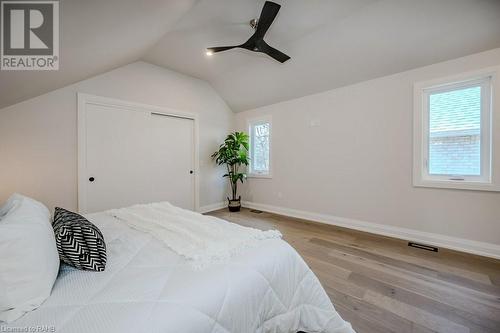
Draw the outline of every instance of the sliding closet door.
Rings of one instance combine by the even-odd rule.
[[[156,115],[146,111],[90,103],[85,105],[85,136],[84,148],[86,165],[83,169],[84,175],[80,175],[80,181],[86,182],[80,195],[85,195],[85,207],[80,207],[82,211],[90,213],[142,203],[166,201],[186,209],[195,210],[194,157],[194,120],[161,115]]]
[[[150,201],[151,191],[151,179],[148,171],[150,158],[148,149],[150,140],[148,130],[144,130],[149,127],[149,114],[120,108],[91,104],[87,104],[86,109],[86,150],[87,172],[86,196],[87,206],[86,212],[95,212],[113,208],[123,207],[138,203],[144,203]]]
[[[152,185],[152,201],[167,201],[179,207],[194,210],[195,205],[194,198],[194,121],[191,119],[180,118],[156,114],[152,114],[150,131],[152,140],[151,145],[151,163],[149,166],[149,170],[154,177]]]

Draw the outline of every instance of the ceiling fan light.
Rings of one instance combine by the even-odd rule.
[[[206,51],[206,55],[208,56],[212,56],[214,53],[212,50],[208,49]]]

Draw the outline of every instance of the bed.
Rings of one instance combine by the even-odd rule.
[[[2,329],[44,326],[48,331],[63,332],[194,332],[244,333],[249,332],[322,332],[343,333],[354,332],[349,324],[339,316],[316,277],[293,248],[281,239],[263,240],[260,245],[231,258],[228,262],[212,265],[202,270],[195,270],[180,256],[149,234],[131,228],[109,214],[98,213],[85,216],[100,229],[106,240],[108,261],[105,272],[80,271],[62,264],[50,296],[40,307],[8,325],[2,325]]]

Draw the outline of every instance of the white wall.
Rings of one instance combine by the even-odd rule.
[[[266,115],[272,115],[273,179],[250,179],[243,192],[244,200],[265,205],[321,214],[389,226],[409,229],[500,245],[500,193],[474,191],[419,188],[412,187],[412,138],[413,82],[432,79],[500,64],[500,48],[490,51],[325,92],[240,113],[236,116],[238,128],[246,130],[246,121],[251,118]],[[496,117],[500,117],[500,106],[496,106]],[[349,220],[344,219],[344,224],[349,224]],[[498,144],[495,152],[500,153]]]
[[[0,202],[4,201],[10,194],[16,191],[36,198],[51,207],[60,206],[73,210],[77,209],[77,104],[76,93],[80,92],[170,108],[199,114],[200,172],[200,206],[222,202],[225,197],[225,183],[221,176],[223,171],[213,166],[210,155],[233,127],[234,115],[225,103],[207,82],[143,62],[137,62],[109,72],[0,110]]]

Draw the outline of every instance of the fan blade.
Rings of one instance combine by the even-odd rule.
[[[258,21],[256,32],[254,34],[251,38],[255,38],[259,39],[263,38],[266,33],[273,22],[279,11],[281,7],[281,5],[270,1],[266,1],[262,10],[260,17]]]
[[[222,46],[220,47],[211,47],[207,48],[207,52],[215,53],[224,51],[229,50],[240,46]]]
[[[282,52],[272,47],[266,43],[265,42],[261,44],[260,52],[261,52],[266,54],[278,61],[282,63],[283,63],[290,59],[290,57]]]
[[[211,53],[215,53],[235,48],[243,48],[251,51],[264,53],[282,63],[290,59],[289,56],[270,46],[264,41],[264,37],[277,15],[282,5],[270,1],[266,1],[263,7],[257,26],[255,33],[244,43],[240,45],[232,46],[215,47],[207,48],[207,52]]]

